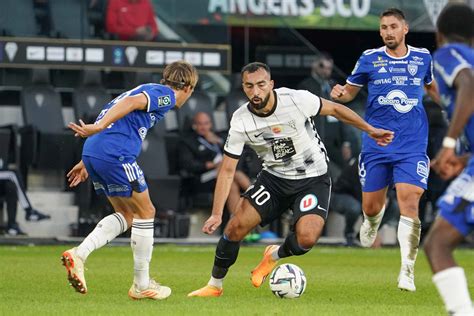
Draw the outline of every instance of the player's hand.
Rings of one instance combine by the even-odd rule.
[[[386,146],[392,142],[394,137],[394,132],[392,131],[387,130],[383,129],[375,128],[368,132],[367,132],[369,136],[370,137],[376,141],[377,145],[382,146]]]
[[[456,156],[454,149],[450,148],[442,147],[435,158],[431,163],[431,168],[437,172],[442,179],[447,180],[459,175],[464,168],[465,164],[463,160]]]
[[[222,216],[215,215],[211,215],[206,221],[203,226],[202,231],[207,234],[213,234],[215,231],[220,225],[222,221]]]
[[[82,160],[77,164],[68,172],[67,176],[70,187],[74,187],[78,185],[80,183],[85,181],[88,177],[88,173],[82,161]]]
[[[67,126],[74,131],[76,137],[81,137],[83,138],[91,136],[101,131],[101,129],[99,125],[95,124],[86,124],[81,120],[79,120],[80,125],[70,122]]]
[[[340,98],[344,96],[346,92],[344,86],[337,84],[332,88],[331,94],[330,92],[330,96],[333,100],[337,101],[340,101]]]

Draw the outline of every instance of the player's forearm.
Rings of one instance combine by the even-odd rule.
[[[425,85],[426,91],[429,96],[433,101],[434,102],[439,105],[441,104],[441,101],[437,84],[436,85],[436,81],[432,80],[434,81],[429,85]]]
[[[228,170],[222,169],[219,171],[214,192],[214,195],[212,211],[212,215],[218,216],[222,216],[224,207],[230,191],[234,176],[235,171]]]
[[[135,97],[126,97],[118,102],[113,106],[109,109],[100,121],[97,122],[101,130],[103,130],[113,123],[117,121],[135,110],[143,108],[142,102]]]
[[[448,131],[446,136],[452,138],[457,139],[461,134],[467,122],[471,116],[474,112],[474,102],[473,104],[474,96],[474,78],[471,74],[470,76],[465,76],[459,83],[457,90],[457,97],[455,102],[455,108],[449,127]]]
[[[339,120],[347,124],[349,124],[363,131],[368,132],[374,129],[373,128],[370,124],[369,124],[355,112],[346,106],[335,103],[334,106],[334,114],[331,114],[334,116]]]

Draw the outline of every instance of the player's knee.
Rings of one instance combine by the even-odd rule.
[[[248,230],[237,217],[232,217],[230,221],[228,223],[226,227],[224,232],[226,236],[227,236],[229,240],[238,241],[242,241],[245,236],[246,235]]]
[[[316,241],[316,237],[311,235],[312,234],[303,234],[302,236],[298,236],[297,241],[298,239],[298,245],[300,249],[306,250],[304,253],[308,251],[315,245]]]
[[[428,257],[429,258],[430,258],[433,251],[433,247],[434,245],[433,240],[431,232],[425,239],[423,244],[423,248],[425,252]]]
[[[362,207],[365,214],[370,215],[368,216],[373,216],[377,214],[381,211],[384,206],[384,204],[383,202],[375,201],[371,201],[369,202],[364,202]]]
[[[154,218],[155,216],[156,211],[154,205],[150,202],[151,203],[147,203],[147,205],[140,208],[139,212],[137,212],[138,217],[142,218],[143,219],[147,219]]]

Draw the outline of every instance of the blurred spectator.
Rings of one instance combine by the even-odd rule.
[[[434,159],[438,151],[441,147],[443,139],[447,131],[448,123],[446,115],[442,107],[436,103],[426,95],[423,100],[423,104],[428,120],[429,126],[427,154],[430,159]],[[436,205],[438,199],[446,189],[450,182],[442,179],[436,172],[430,172],[428,179],[428,189],[425,191],[424,196],[420,201],[419,210],[422,227],[421,238],[423,238],[425,234],[429,229],[434,220],[436,215],[435,213],[438,208]]]
[[[358,134],[352,127],[342,123],[332,116],[317,116],[314,120],[317,130],[325,145],[330,159],[332,163],[329,166],[332,174],[338,174],[340,169],[342,169],[353,156],[359,153],[353,144],[357,142]],[[334,63],[332,56],[327,53],[323,52],[316,56],[312,64],[310,76],[305,79],[298,85],[297,89],[306,90],[320,97],[331,100],[330,93],[335,82],[332,78]]]
[[[193,117],[192,132],[182,138],[182,143],[179,150],[179,156],[180,168],[188,174],[193,177],[193,193],[212,193],[214,190],[218,168],[222,159],[222,152],[223,140],[212,131],[212,124],[211,119],[207,113],[199,112]],[[231,213],[235,209],[240,197],[241,191],[247,189],[250,185],[250,179],[241,171],[237,171],[231,189],[227,202],[227,207]]]
[[[346,221],[345,225],[344,234],[347,246],[353,246],[356,238],[354,227],[358,219],[362,214],[362,191],[358,173],[358,160],[354,157],[342,171],[333,188],[330,204],[330,209],[344,216]],[[388,190],[387,203],[385,214],[381,225],[391,221],[399,213],[396,198],[393,190]]]
[[[158,34],[158,28],[155,20],[155,16],[152,4],[149,0],[109,0],[106,16],[106,29],[108,33],[117,35],[120,40],[138,40],[151,41],[155,39]]]
[[[4,199],[7,206],[7,225],[5,231],[6,234],[11,236],[26,235],[20,228],[16,221],[17,211],[17,203],[20,202],[26,213],[24,218],[28,221],[38,221],[50,219],[50,216],[33,209],[20,181],[21,177],[14,171],[8,170],[0,170],[0,211],[3,210]]]
[[[297,88],[303,90],[307,90],[316,95],[326,99],[330,99],[330,94],[332,87],[335,83],[331,78],[334,66],[334,62],[332,56],[327,53],[322,53],[316,56],[312,64],[310,76],[305,79],[299,84]]]

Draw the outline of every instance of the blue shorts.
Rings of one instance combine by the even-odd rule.
[[[439,211],[438,215],[447,221],[460,232],[463,236],[467,236],[474,228],[474,170],[470,170],[467,168],[451,183],[444,194],[438,199],[437,204]]]
[[[83,156],[82,160],[89,174],[89,176],[93,183],[94,188],[97,194],[104,194],[107,196],[115,196],[130,197],[133,191],[142,192],[148,188],[142,171],[136,162],[126,163],[114,163],[88,156]]]
[[[429,159],[425,153],[402,154],[361,153],[359,157],[359,177],[363,192],[372,192],[380,190],[390,185],[398,183],[406,183],[418,186],[426,190],[429,173]]]

